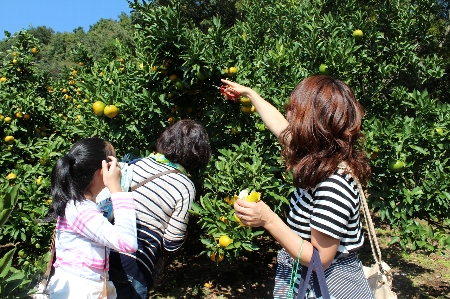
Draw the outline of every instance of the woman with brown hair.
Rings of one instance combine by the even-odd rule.
[[[234,205],[237,215],[244,224],[254,227],[264,227],[280,244],[283,248],[278,255],[278,267],[275,281],[274,298],[289,298],[292,287],[297,294],[300,274],[309,266],[314,248],[319,251],[330,294],[337,299],[362,299],[373,298],[371,291],[356,252],[363,247],[363,234],[359,211],[360,206],[357,181],[366,184],[371,172],[366,155],[358,145],[364,136],[361,131],[363,108],[356,100],[352,90],[343,82],[328,76],[318,75],[307,78],[299,83],[290,96],[286,118],[272,105],[263,99],[253,89],[226,80],[222,81],[229,86],[225,91],[239,94],[250,99],[266,125],[277,137],[282,146],[282,155],[289,171],[293,171],[293,182],[295,189],[291,196],[286,223],[262,201],[255,203],[239,200]],[[291,272],[293,265],[298,259],[299,265],[295,283],[291,280]],[[317,294],[311,281],[305,298],[316,298]]]

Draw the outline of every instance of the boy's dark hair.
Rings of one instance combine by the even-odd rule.
[[[64,216],[67,202],[71,200],[78,202],[85,200],[84,192],[89,192],[90,185],[95,174],[102,166],[102,161],[108,159],[107,157],[113,155],[113,148],[109,142],[99,138],[88,138],[81,139],[74,144],[69,153],[59,159],[53,168],[51,175],[51,194],[53,202],[53,208],[58,216]]]
[[[193,120],[185,119],[176,122],[165,130],[157,140],[156,143],[156,150],[160,153],[165,155],[170,161],[181,164],[189,172],[193,172],[208,165],[211,155],[211,147],[210,147],[208,134],[202,124]]]

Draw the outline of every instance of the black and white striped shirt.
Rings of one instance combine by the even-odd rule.
[[[287,217],[287,225],[300,236],[306,240],[311,241],[311,227],[336,239],[340,239],[340,243],[335,258],[336,259],[345,257],[349,253],[359,250],[363,245],[363,239],[362,226],[359,211],[360,205],[357,184],[349,174],[343,175],[341,170],[339,170],[313,188],[305,190],[298,187],[293,193],[290,200],[290,211]]]
[[[186,235],[186,230],[189,218],[188,212],[195,197],[195,187],[193,182],[185,175],[181,173],[169,173],[152,180],[132,192],[135,201],[138,248],[137,252],[133,254],[125,254],[111,251],[111,268],[121,267],[126,273],[151,288],[152,282],[152,274],[155,263],[163,248],[168,251],[174,251],[180,248],[184,242]],[[169,165],[160,163],[150,158],[144,158],[134,164],[131,187],[156,174],[173,168]]]

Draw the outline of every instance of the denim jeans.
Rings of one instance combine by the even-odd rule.
[[[129,275],[124,272],[113,269],[110,269],[109,274],[109,280],[113,282],[116,289],[117,295],[117,299],[148,299],[148,290],[146,286]]]

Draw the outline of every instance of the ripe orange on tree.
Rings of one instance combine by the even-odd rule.
[[[114,105],[107,105],[104,109],[104,115],[109,118],[113,118],[117,116],[119,111],[118,112],[118,108]]]
[[[358,29],[359,30],[354,30],[353,33],[353,37],[358,40],[362,38],[363,36],[363,31]]]
[[[245,114],[247,114],[251,113],[252,108],[251,107],[251,106],[244,105],[242,106],[241,107],[241,112]]]
[[[33,54],[37,54],[38,53],[38,49],[35,47],[34,46],[31,50],[32,55]]]
[[[31,119],[31,115],[29,113],[25,113],[23,116],[23,118],[26,122],[27,121]]]
[[[245,97],[241,97],[240,99],[240,103],[243,104],[247,105],[250,104],[251,104],[251,100],[249,98]]]
[[[232,65],[229,69],[229,73],[233,76],[237,73],[237,68],[233,66]]]
[[[96,101],[92,106],[95,115],[96,114],[98,116],[102,116],[104,114],[104,110],[106,106],[106,105],[104,102],[100,101]]]
[[[222,235],[219,239],[219,245],[224,248],[230,245],[233,241],[230,237],[226,235]]]
[[[6,178],[9,182],[10,181],[15,180],[17,177],[15,173],[12,172],[10,173],[6,176]]]
[[[8,116],[9,117],[5,117],[4,120],[5,123],[10,123],[12,120],[12,118]]]
[[[210,257],[213,262],[216,262],[216,253],[212,253]],[[219,254],[218,257],[218,262],[220,262],[224,259],[224,255],[223,254]]]
[[[6,77],[0,77],[0,82],[2,83],[6,81],[7,80]]]
[[[23,116],[22,112],[18,111],[18,113],[17,111],[15,115],[17,119],[22,119],[23,117]]]
[[[9,145],[13,143],[14,143],[15,138],[13,136],[9,135],[4,138],[5,143]]]

